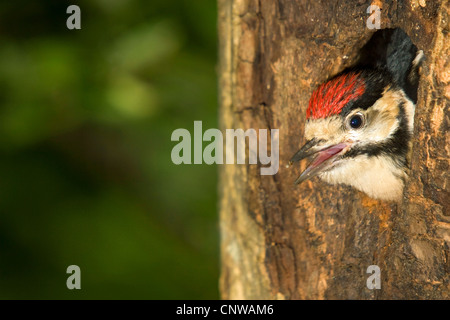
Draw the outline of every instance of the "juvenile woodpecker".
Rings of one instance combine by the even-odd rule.
[[[402,30],[386,30],[374,43],[384,42],[384,48],[375,60],[343,72],[321,85],[312,93],[306,113],[305,137],[306,142],[292,158],[290,164],[306,158],[313,157],[311,162],[294,183],[298,184],[316,175],[330,184],[346,184],[364,192],[372,198],[398,202],[402,197],[404,184],[407,177],[409,156],[411,148],[415,107],[417,96],[417,67],[423,55],[412,43]]]

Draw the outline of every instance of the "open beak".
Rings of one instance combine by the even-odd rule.
[[[323,146],[319,147],[317,139],[311,139],[293,156],[289,162],[290,165],[303,159],[316,155],[312,161],[296,180],[294,184],[299,184],[306,180],[310,179],[322,172],[323,172],[332,167],[337,157],[341,155],[347,151],[350,144],[348,143],[341,143],[334,145]]]

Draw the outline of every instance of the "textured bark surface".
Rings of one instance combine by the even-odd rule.
[[[220,69],[219,74],[221,127],[226,128],[280,128],[280,170],[275,176],[260,176],[259,165],[223,165],[220,169],[220,215],[222,262],[221,293],[225,299],[450,299],[450,181],[449,176],[450,140],[449,125],[450,76],[449,1],[412,0],[406,1],[228,0],[219,0]],[[292,184],[305,165],[284,168],[289,159],[305,141],[303,137],[306,107],[311,93],[322,82],[354,63],[359,50],[375,32],[366,28],[367,8],[371,3],[382,7],[381,28],[402,28],[427,57],[422,66],[416,111],[411,175],[401,205],[374,200],[349,187],[328,185],[317,178],[296,187]],[[381,269],[381,290],[369,290],[366,286],[368,265],[378,265]]]

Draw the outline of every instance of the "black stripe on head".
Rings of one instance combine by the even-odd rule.
[[[366,88],[364,94],[359,98],[349,102],[342,110],[340,114],[343,119],[354,109],[361,109],[366,110],[376,103],[376,101],[382,97],[384,91],[388,85],[392,83],[391,77],[389,73],[380,70],[370,69],[364,69],[360,75],[363,79]]]
[[[409,142],[411,138],[411,134],[408,129],[408,123],[405,111],[404,102],[399,103],[399,113],[397,116],[399,123],[397,130],[391,135],[391,137],[382,142],[378,142],[361,146],[355,146],[342,156],[344,158],[351,158],[360,155],[376,156],[385,155],[389,156],[396,162],[398,166],[406,166],[407,164],[406,156],[408,152]]]

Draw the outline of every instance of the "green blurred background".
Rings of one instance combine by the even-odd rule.
[[[174,165],[170,157],[172,148],[171,133],[177,128],[187,128],[192,134],[194,120],[203,120],[203,130],[217,127],[216,36],[216,2],[212,0],[110,0],[68,1],[57,0],[35,1],[0,1],[0,299],[218,299],[219,255],[216,186],[217,180],[216,167],[204,165]],[[72,3],[81,7],[81,30],[67,30],[67,8]],[[73,263],[81,268],[81,290],[68,290],[66,268]]]

